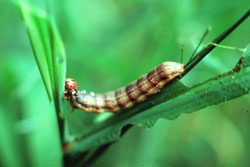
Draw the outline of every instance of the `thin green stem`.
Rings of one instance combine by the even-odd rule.
[[[215,43],[211,43],[211,45],[215,45],[214,46],[226,49],[235,50],[240,52],[244,52],[245,49],[235,47],[231,46],[221,45]]]

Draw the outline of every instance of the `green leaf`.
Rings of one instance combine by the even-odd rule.
[[[37,9],[22,0],[17,4],[19,6],[23,20],[26,25],[28,34],[35,58],[37,64],[47,93],[49,98],[49,104],[47,105],[43,103],[44,106],[40,108],[31,108],[39,105],[30,104],[31,109],[22,110],[22,114],[27,116],[27,122],[25,122],[25,126],[38,127],[32,134],[24,137],[24,141],[28,140],[27,144],[26,151],[32,153],[30,163],[34,163],[34,166],[41,166],[43,162],[47,161],[54,165],[59,166],[62,162],[62,155],[61,144],[63,140],[64,130],[64,120],[62,116],[62,98],[64,90],[64,86],[66,70],[66,58],[63,43],[60,37],[59,32],[53,19],[45,12]],[[34,92],[34,97],[30,96],[32,99],[27,100],[28,103],[37,97],[41,99],[42,97],[41,92]],[[51,147],[44,147],[47,143],[52,143]],[[16,120],[19,127],[22,129],[22,123],[20,126],[17,122],[23,122]],[[41,129],[46,128],[46,131]]]
[[[51,53],[49,48],[48,37],[48,33],[46,29],[47,25],[47,19],[45,15],[45,13],[32,11],[31,7],[23,1],[19,1],[20,5],[21,13],[27,27],[27,29],[31,44],[37,64],[39,69],[47,91],[47,92],[50,99],[51,101],[53,97],[53,92],[51,78],[51,63],[49,62],[48,57]],[[50,63],[50,67],[49,68],[49,63]]]
[[[48,96],[52,103],[54,103],[58,115],[59,127],[63,137],[63,121],[59,113],[62,112],[62,98],[64,89],[64,85],[66,72],[66,58],[63,43],[60,37],[59,32],[53,19],[41,11],[33,9],[24,1],[20,0],[20,5],[21,13],[26,24],[28,33],[33,51],[36,61],[44,83]]]
[[[39,69],[50,100],[54,99],[57,103],[61,103],[61,98],[63,95],[65,78],[66,70],[66,58],[63,43],[60,37],[59,32],[55,24],[54,20],[45,13],[41,11],[32,9],[28,4],[21,0],[20,1],[21,13],[26,24],[28,33],[33,51]]]

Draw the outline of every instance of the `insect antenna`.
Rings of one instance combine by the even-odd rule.
[[[211,27],[209,26],[203,35],[199,43],[195,49],[188,62],[189,62],[193,59],[194,55],[198,52],[197,51],[199,48],[201,44],[204,40],[208,33],[209,32],[211,31]]]

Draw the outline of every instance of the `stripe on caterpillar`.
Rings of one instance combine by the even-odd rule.
[[[184,72],[184,65],[179,63],[173,62],[164,62],[152,70],[147,74],[143,76],[136,81],[123,88],[121,88],[114,92],[109,92],[104,94],[104,95],[92,93],[88,94],[84,91],[80,91],[78,88],[78,85],[74,79],[68,78],[66,79],[65,84],[64,98],[70,102],[72,108],[77,108],[86,112],[93,112],[97,113],[110,112],[116,112],[120,110],[129,108],[135,105],[135,103],[141,102],[145,100],[149,96],[156,93],[168,82],[172,80],[176,77],[180,75]]]

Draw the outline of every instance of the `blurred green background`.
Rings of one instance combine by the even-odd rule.
[[[77,80],[81,89],[102,93],[119,88],[128,84],[164,61],[180,61],[181,49],[184,48],[184,62],[186,63],[208,26],[213,27],[203,44],[206,45],[245,13],[250,5],[248,0],[231,1],[225,0],[183,0],[167,1],[157,0],[153,1],[139,0],[128,1],[120,0],[80,0],[70,1],[63,0],[50,3],[52,12],[55,16],[65,47],[67,58],[67,77],[71,77]],[[183,115],[176,120],[160,120],[152,129],[133,128],[120,140],[111,146],[92,166],[113,166],[117,167],[136,166],[144,167],[159,166],[250,166],[250,135],[249,131],[250,123],[250,95],[246,96],[190,114]],[[61,152],[57,151],[60,146],[59,138],[52,138],[51,134],[58,136],[55,113],[45,112],[51,108],[35,61],[24,23],[21,19],[17,6],[7,1],[0,1],[0,23],[1,27],[0,36],[0,137],[0,164],[12,166],[22,166],[22,164],[37,166],[49,165],[54,166],[60,166]],[[190,86],[232,69],[242,54],[235,51],[217,48],[200,63],[195,69],[182,79],[184,83]],[[250,18],[225,40],[222,44],[243,48],[250,42]],[[47,3],[43,1],[31,2],[35,7],[44,9]],[[82,112],[77,110],[72,115],[76,115]],[[9,165],[5,162],[14,162]]]

